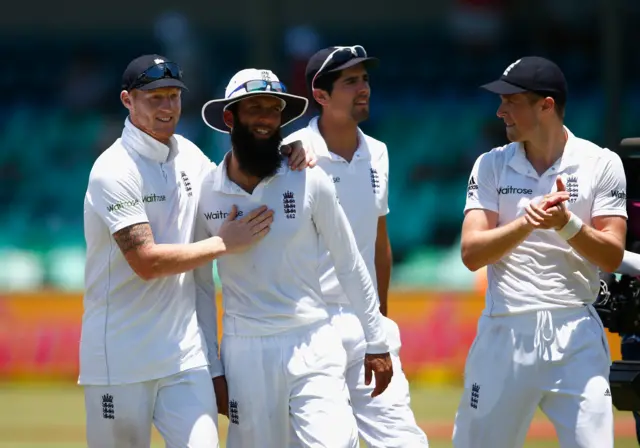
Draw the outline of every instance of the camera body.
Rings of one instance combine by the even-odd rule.
[[[640,333],[640,279],[626,275],[622,275],[618,281],[612,274],[609,279],[600,279],[600,290],[594,306],[604,325],[611,333],[625,334]]]
[[[640,336],[640,280],[624,275],[617,279],[612,273],[601,279],[600,292],[594,305],[605,327],[612,333],[621,334],[632,341],[626,344],[638,344],[635,337]],[[640,138],[630,138],[622,141],[618,152],[621,158],[627,179],[627,208],[628,214],[626,244],[627,249],[633,252],[640,252],[640,191],[640,143]],[[640,411],[640,358],[636,346],[622,346],[623,355],[627,351],[627,357],[623,356],[624,361],[614,361],[610,368],[609,380],[613,405],[620,411]]]

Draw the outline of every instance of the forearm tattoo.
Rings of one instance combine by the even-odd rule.
[[[125,254],[132,250],[135,250],[142,247],[149,246],[154,244],[154,240],[151,228],[148,223],[138,223],[124,228],[120,230],[113,235],[115,240],[123,254]]]

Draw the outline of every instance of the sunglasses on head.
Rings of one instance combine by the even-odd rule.
[[[251,92],[262,91],[266,91],[287,92],[286,88],[284,84],[278,81],[255,80],[251,80],[244,83],[240,85],[230,93],[229,98],[236,92],[243,89],[248,93]]]
[[[314,88],[314,84],[316,79],[329,64],[341,65],[341,64],[345,63],[354,58],[367,58],[367,53],[363,46],[359,45],[344,47],[337,47],[333,52],[329,54],[312,79],[311,87]]]
[[[182,71],[176,63],[170,62],[163,62],[150,67],[137,77],[130,87],[129,90],[145,85],[158,80],[167,78],[179,80],[182,80]]]

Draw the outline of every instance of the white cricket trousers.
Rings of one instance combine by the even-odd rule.
[[[465,386],[456,417],[453,434],[454,448],[515,448],[522,447],[535,411],[538,406],[553,423],[561,448],[612,448],[614,440],[612,403],[609,385],[610,352],[602,323],[593,307],[586,307],[547,311],[537,311],[503,317],[481,316],[476,337],[468,354],[465,372]]]
[[[285,333],[271,336],[249,337],[224,334],[221,345],[221,355],[228,385],[229,399],[229,427],[227,448],[285,448],[289,447],[338,448],[358,448],[357,429],[346,391],[344,376],[346,356],[336,333],[326,320],[321,323],[295,329]]]
[[[153,423],[163,438],[167,448],[219,448],[217,409],[211,376],[207,367],[203,367],[185,371],[166,378],[139,383],[111,386],[84,386],[88,448],[149,448],[151,441],[151,429]]]
[[[333,326],[340,336],[347,355],[346,381],[353,409],[357,422],[359,434],[369,448],[405,448],[428,447],[427,437],[417,424],[410,403],[410,395],[409,384],[403,372],[399,354],[401,346],[400,332],[397,324],[390,319],[383,317],[393,364],[393,377],[387,389],[379,397],[372,398],[371,394],[375,386],[375,379],[367,386],[364,382],[364,362],[366,343],[364,332],[357,316],[349,305],[330,304],[328,308]]]

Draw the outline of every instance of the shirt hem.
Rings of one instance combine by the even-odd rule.
[[[601,209],[596,212],[592,213],[591,217],[608,216],[618,216],[628,218],[627,212],[619,209]]]
[[[206,360],[193,360],[183,365],[178,369],[173,369],[150,375],[143,375],[129,379],[122,378],[122,376],[116,377],[112,374],[110,382],[106,376],[102,376],[98,378],[92,377],[83,377],[81,374],[76,384],[83,386],[115,386],[140,383],[162,379],[196,368],[209,367],[209,362]]]
[[[573,311],[590,306],[593,302],[574,302],[576,303],[560,304],[542,304],[537,306],[518,309],[495,311],[491,311],[486,305],[481,314],[488,317],[506,317],[510,316],[523,315],[540,311],[560,311],[558,312],[567,311]]]
[[[132,225],[144,223],[148,223],[149,221],[148,216],[137,216],[121,221],[114,225],[109,227],[109,229],[112,235],[120,230]]]
[[[223,317],[223,336],[258,337],[278,336],[293,333],[295,333],[307,328],[313,328],[324,323],[330,323],[330,318],[329,313],[325,313],[325,316],[314,319],[307,320],[296,325],[292,325],[284,327],[274,328],[273,331],[250,331],[255,329],[253,328],[243,328],[243,324],[238,324],[237,319],[233,318],[236,322],[232,322],[228,325],[225,325],[225,320]]]
[[[464,208],[463,213],[466,213],[471,210],[484,210],[491,211],[497,213],[499,213],[499,208],[497,207],[492,207],[480,204],[475,204],[477,205],[472,205]]]

